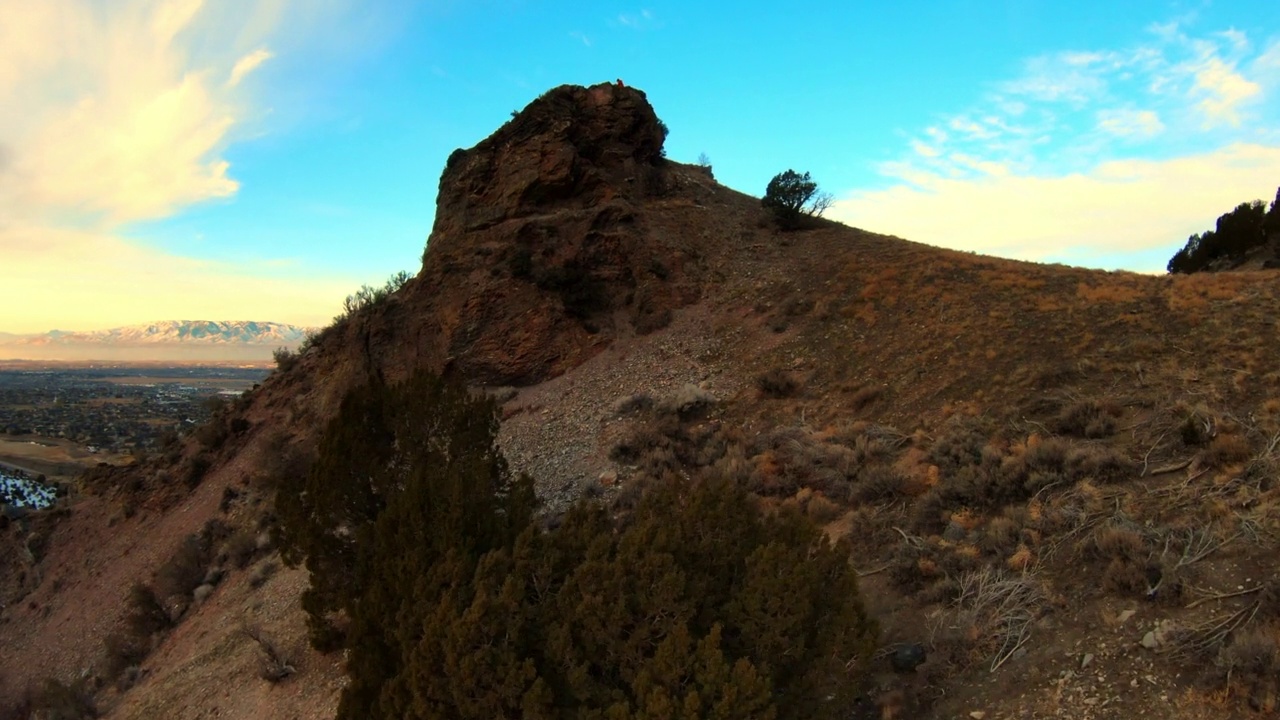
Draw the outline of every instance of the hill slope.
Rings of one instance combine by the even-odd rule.
[[[67,519],[36,526],[37,546],[6,609],[0,679],[8,693],[37,678],[102,667],[100,643],[121,619],[131,582],[146,579],[212,518],[242,537],[271,522],[265,506],[273,476],[299,470],[346,389],[373,373],[393,382],[420,367],[456,373],[504,400],[500,443],[514,467],[533,473],[552,512],[585,493],[625,507],[649,478],[667,473],[719,473],[745,483],[768,505],[795,504],[852,544],[868,602],[881,621],[887,656],[898,643],[920,643],[930,658],[916,673],[873,677],[867,695],[909,717],[956,717],[979,709],[990,717],[1196,717],[1276,704],[1274,667],[1250,664],[1246,642],[1270,648],[1280,611],[1269,558],[1278,543],[1275,478],[1280,420],[1280,362],[1272,346],[1280,310],[1280,277],[1266,272],[1157,277],[1020,263],[942,250],[831,223],[780,234],[757,200],[717,185],[706,170],[661,160],[662,126],[639,90],[600,86],[555,88],[475,148],[452,155],[441,179],[438,213],[419,274],[398,291],[358,309],[187,444],[126,471],[87,479],[99,494],[80,500]],[[136,687],[99,693],[111,717],[322,717],[332,713],[340,680],[339,659],[307,651],[297,597],[306,580],[299,571],[267,572],[275,561],[265,547],[246,556],[246,569],[210,553],[227,574],[143,662]],[[256,623],[296,660],[298,675],[275,687],[256,677],[257,647],[236,628]]]

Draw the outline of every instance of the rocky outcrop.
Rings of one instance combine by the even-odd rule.
[[[352,323],[345,347],[362,347],[367,357],[355,364],[398,377],[421,365],[458,370],[472,382],[495,385],[536,383],[575,367],[620,335],[647,332],[665,324],[675,309],[698,298],[699,290],[691,254],[646,222],[645,206],[668,193],[670,168],[662,156],[666,129],[640,90],[605,84],[592,87],[563,86],[545,93],[478,146],[452,153],[440,181],[437,214],[419,275],[382,307]]]

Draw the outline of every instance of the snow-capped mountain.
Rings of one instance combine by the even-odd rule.
[[[181,320],[126,326],[106,330],[81,332],[55,330],[41,334],[0,336],[0,358],[21,358],[51,360],[117,360],[269,360],[274,349],[281,347],[294,348],[304,340],[311,328],[267,321],[191,321]]]
[[[308,329],[282,323],[253,321],[165,321],[114,328],[107,330],[83,332],[71,332],[56,330],[41,335],[27,336],[17,341],[22,344],[63,344],[84,343],[128,345],[183,343],[208,344],[265,344],[274,347],[299,344],[305,337]]]

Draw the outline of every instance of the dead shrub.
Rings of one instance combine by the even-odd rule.
[[[799,488],[808,488],[822,493],[830,499],[843,503],[849,498],[850,484],[858,465],[855,452],[844,446],[828,442],[798,427],[779,427],[758,436],[751,446],[753,468],[747,485],[752,491],[762,495],[784,497],[794,494]]]
[[[695,384],[685,384],[673,395],[665,398],[657,404],[658,412],[664,414],[673,414],[682,419],[689,419],[707,410],[714,404],[715,399],[712,394]]]
[[[984,551],[997,556],[1003,556],[1015,550],[1021,542],[1021,527],[1015,520],[1002,516],[991,519],[982,527],[979,537],[979,545]]]
[[[224,490],[219,506],[219,512],[225,514],[228,512],[235,501],[240,498],[241,494],[233,488],[228,486]]]
[[[1274,628],[1261,628],[1255,627],[1235,633],[1230,643],[1220,648],[1215,664],[1224,681],[1237,680],[1247,687],[1270,678],[1280,672],[1280,649]]]
[[[1238,434],[1220,434],[1210,442],[1203,454],[1203,459],[1206,464],[1212,467],[1221,468],[1250,458],[1253,454],[1251,445],[1247,438]]]
[[[790,502],[796,504],[811,520],[820,525],[824,525],[833,521],[842,515],[843,509],[820,493],[816,493],[808,489],[802,489]]]
[[[68,685],[53,678],[46,678],[33,695],[30,703],[31,717],[46,720],[79,720],[98,717],[98,711],[94,699],[93,691],[87,679],[80,679]]]
[[[1032,573],[1015,574],[987,567],[982,567],[957,577],[958,594],[948,611],[939,615],[934,624],[931,644],[938,654],[963,669],[978,662],[987,662],[989,670],[994,671],[1028,641],[1032,628],[1046,601],[1038,581]]]
[[[876,503],[896,500],[905,496],[906,480],[902,474],[892,467],[883,465],[878,465],[865,469],[859,473],[853,485],[851,494],[856,500],[866,503]]]
[[[642,392],[630,395],[622,398],[618,400],[614,407],[614,412],[619,415],[626,416],[648,411],[653,407],[654,401],[650,395]]]
[[[1117,425],[1116,420],[1120,409],[1111,405],[1104,405],[1094,400],[1082,400],[1074,403],[1063,409],[1050,425],[1055,432],[1076,437],[1094,439],[1108,437],[1114,433]]]
[[[223,551],[231,563],[238,569],[242,569],[248,566],[254,558],[258,550],[257,535],[249,530],[240,530],[227,539]]]
[[[856,390],[849,399],[848,403],[850,411],[855,413],[859,412],[879,399],[883,394],[883,388],[879,386],[865,385]]]
[[[128,687],[129,670],[138,666],[144,661],[150,651],[150,642],[142,637],[116,633],[111,633],[104,639],[104,646],[102,676],[106,681],[123,681],[121,690]]]
[[[275,562],[265,562],[255,570],[249,579],[249,583],[250,587],[256,590],[262,587],[279,569],[279,564]]]
[[[1107,566],[1103,574],[1103,588],[1107,591],[1124,595],[1136,595],[1145,593],[1149,588],[1147,575],[1142,564],[1126,557],[1114,557]]]
[[[986,445],[989,434],[983,427],[971,421],[951,422],[945,432],[940,434],[930,447],[928,453],[928,461],[939,468],[940,473],[945,476],[957,473],[960,469],[982,463],[983,449]]]
[[[213,546],[229,537],[233,532],[231,526],[224,520],[220,518],[211,518],[202,526],[200,537],[201,541],[207,546]]]
[[[1090,549],[1096,558],[1107,560],[1117,558],[1135,562],[1145,562],[1150,554],[1146,541],[1140,533],[1132,528],[1116,524],[1110,524],[1094,530]]]
[[[800,383],[792,374],[781,368],[775,368],[758,375],[755,380],[755,386],[765,397],[780,399],[794,396],[800,390]]]
[[[1129,479],[1134,475],[1136,468],[1135,462],[1113,448],[1094,445],[1073,446],[1066,457],[1066,470],[1075,481],[1089,479],[1106,483],[1120,482]]]
[[[297,672],[292,660],[282,652],[277,644],[257,626],[246,625],[241,628],[243,634],[256,644],[260,652],[258,670],[258,677],[273,684],[279,683]]]

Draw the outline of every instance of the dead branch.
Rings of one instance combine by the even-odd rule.
[[[1266,585],[1258,585],[1257,587],[1226,593],[1214,594],[1192,602],[1185,606],[1188,610],[1208,602],[1242,596],[1258,592],[1264,589]]]

